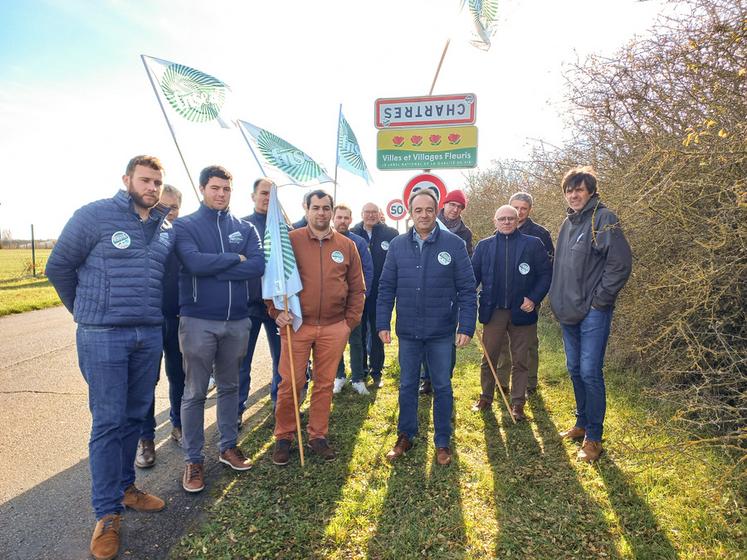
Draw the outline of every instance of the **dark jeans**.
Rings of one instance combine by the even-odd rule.
[[[422,368],[420,376],[421,380],[426,380],[430,381],[430,375],[427,363],[425,359],[424,359],[422,364]],[[455,366],[456,360],[456,346],[454,346],[452,354],[451,365],[451,370],[450,377],[453,377],[453,371]]]
[[[268,316],[265,318],[251,317],[251,323],[247,353],[242,362],[239,371],[239,400],[238,413],[239,419],[246,409],[246,401],[249,395],[251,379],[251,366],[261,326],[264,326],[266,336],[272,360],[272,377],[270,395],[273,403],[276,402],[278,386],[280,382],[280,376],[278,372],[278,366],[280,358],[280,338],[277,325],[274,320]]]
[[[134,461],[142,422],[152,404],[160,356],[162,348],[162,326],[123,327],[107,327],[78,325],[76,337],[79,366],[89,388],[89,406],[92,416],[92,425],[89,443],[89,460],[92,482],[92,502],[97,520],[108,514],[123,512],[122,502],[125,488],[135,482]]]
[[[360,324],[352,330],[349,338],[350,352],[350,356],[351,382],[364,381],[363,343],[362,328]],[[336,376],[337,378],[346,379],[345,371],[344,354],[340,360]]]
[[[603,368],[604,357],[612,319],[612,309],[602,311],[592,308],[580,323],[573,325],[561,324],[568,371],[573,385],[576,403],[576,426],[584,428],[588,439],[594,441],[602,441],[603,425],[606,409],[606,395]]]
[[[362,340],[365,342],[364,347],[363,358],[364,370],[368,369],[375,380],[380,378],[384,363],[384,346],[378,335],[376,328],[376,298],[367,298],[365,304],[361,322],[362,328]]]

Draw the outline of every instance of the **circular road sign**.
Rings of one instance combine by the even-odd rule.
[[[443,201],[446,196],[447,192],[445,184],[441,178],[429,173],[422,173],[409,180],[404,190],[403,194],[404,206],[408,209],[409,200],[413,192],[425,189],[430,189],[436,197],[439,202],[438,207],[443,208]]]
[[[407,210],[402,199],[394,199],[389,202],[386,207],[387,215],[393,220],[399,220],[404,218],[406,214]]]

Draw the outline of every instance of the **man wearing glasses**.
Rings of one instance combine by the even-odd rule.
[[[538,238],[522,234],[518,229],[518,211],[509,205],[504,205],[497,210],[494,217],[496,234],[479,242],[472,257],[472,262],[476,283],[480,287],[478,319],[484,326],[483,342],[489,358],[494,365],[498,359],[506,334],[509,340],[512,362],[511,379],[511,396],[512,414],[517,421],[525,419],[524,408],[528,378],[528,352],[531,342],[536,336],[538,315],[536,309],[549,290],[552,277],[552,270],[546,249]],[[490,409],[495,393],[495,381],[489,364],[484,355],[481,366],[481,396],[473,407],[474,412]]]

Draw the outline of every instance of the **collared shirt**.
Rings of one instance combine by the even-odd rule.
[[[437,222],[436,223],[426,239],[422,239],[420,235],[417,231],[415,227],[412,228],[413,239],[417,241],[420,250],[422,251],[423,244],[428,240],[432,240],[435,230],[439,227]]]

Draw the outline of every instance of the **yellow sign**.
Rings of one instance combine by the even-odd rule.
[[[424,128],[389,130],[379,130],[377,140],[377,167],[383,170],[437,168],[471,168],[477,166],[477,127],[472,126],[456,127]]]

